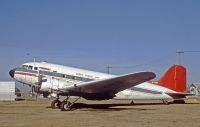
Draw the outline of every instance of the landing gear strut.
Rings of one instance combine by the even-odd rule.
[[[134,105],[135,104],[133,100],[132,100],[130,104],[130,105]]]
[[[163,104],[168,105],[169,103],[167,100],[163,99],[162,100]]]

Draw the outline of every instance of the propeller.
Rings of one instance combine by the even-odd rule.
[[[33,94],[35,91],[36,95],[36,101],[39,94],[40,94],[40,90],[42,82],[42,77],[44,76],[40,75],[40,73],[38,70],[38,81],[34,84],[36,85],[32,85],[32,95],[35,95]]]
[[[32,84],[31,89],[31,94],[33,98],[34,95],[34,86]]]

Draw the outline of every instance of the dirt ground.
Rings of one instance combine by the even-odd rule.
[[[114,100],[102,101],[90,101],[82,100],[78,101],[78,109],[72,111],[64,112],[57,109],[52,109],[49,107],[51,100],[47,99],[39,99],[37,100],[30,100],[11,102],[0,102],[0,127],[134,127],[158,127],[156,126],[165,127],[200,127],[200,104],[171,104],[167,105],[159,104],[149,104],[151,105],[144,104],[128,105],[129,101],[119,101]],[[88,104],[82,104],[86,102]]]

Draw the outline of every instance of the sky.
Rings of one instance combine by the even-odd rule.
[[[146,70],[155,72],[158,79],[171,65],[179,63],[176,51],[198,51],[196,52],[184,52],[181,56],[181,62],[187,69],[188,83],[200,82],[200,31],[200,0],[109,0],[33,0],[0,0],[0,66],[0,81],[7,81],[12,80],[8,74],[9,70],[20,65],[25,62],[32,61],[35,57],[37,61],[44,61],[83,68],[102,72],[106,72],[106,66],[111,66],[110,73],[115,74],[120,74]]]

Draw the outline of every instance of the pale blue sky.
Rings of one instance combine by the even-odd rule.
[[[0,56],[1,60],[0,65],[0,80],[11,80],[8,74],[9,69],[31,60],[35,57],[39,60],[45,60],[51,62],[81,67],[98,71],[105,72],[105,68],[108,64],[112,66],[133,66],[130,68],[121,68],[115,67],[111,69],[111,73],[115,74],[119,74],[143,70],[150,70],[155,72],[159,76],[171,65],[177,63],[176,50],[200,50],[200,0],[97,0],[36,0],[32,1],[28,0],[0,0]],[[200,53],[184,53],[182,62],[188,68],[188,82],[200,82]],[[140,66],[134,66],[134,65],[143,64]]]

